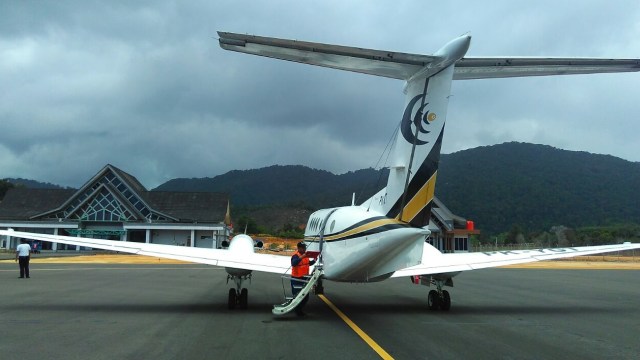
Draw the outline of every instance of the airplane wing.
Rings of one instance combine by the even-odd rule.
[[[640,249],[640,244],[634,243],[625,243],[617,245],[588,246],[580,247],[555,248],[522,250],[466,253],[441,253],[432,247],[425,247],[421,264],[394,272],[393,277],[450,273],[517,264],[587,255],[636,249]]]
[[[255,253],[234,253],[226,250],[154,244],[96,239],[87,238],[13,231],[9,230],[0,230],[0,235],[73,245],[133,254],[171,259],[203,264],[283,274],[290,269],[290,258],[285,256]]]
[[[406,80],[423,68],[438,63],[441,59],[436,56],[367,49],[301,41],[223,32],[218,32],[220,45],[223,49],[296,62],[367,74],[397,79]],[[569,58],[549,57],[465,57],[456,62],[453,80],[559,75],[640,71],[640,59]]]

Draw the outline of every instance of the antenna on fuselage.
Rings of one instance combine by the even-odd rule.
[[[355,206],[355,202],[356,194],[355,191],[352,195],[352,202],[351,206]]]

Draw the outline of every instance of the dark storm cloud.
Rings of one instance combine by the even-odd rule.
[[[25,177],[77,187],[109,162],[133,174],[150,188],[173,177],[215,176],[230,170],[254,168],[276,164],[301,164],[340,173],[374,165],[399,120],[403,107],[402,82],[227,52],[217,47],[217,30],[415,53],[432,53],[449,40],[469,30],[474,38],[468,55],[640,57],[640,5],[635,2],[583,1],[576,5],[553,2],[448,2],[441,4],[419,1],[391,4],[363,2],[323,2],[318,4],[296,1],[257,2],[253,1],[195,2],[169,1],[75,1],[35,2],[20,1],[0,3],[0,177]],[[570,149],[612,154],[633,161],[640,160],[633,136],[637,131],[636,74],[454,82],[443,149],[447,152],[508,141],[529,141]]]

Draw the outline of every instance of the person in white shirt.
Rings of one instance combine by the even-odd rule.
[[[30,278],[29,269],[29,263],[31,250],[30,246],[25,239],[21,239],[21,244],[17,246],[16,251],[16,259],[19,263],[20,269],[20,278],[24,278],[26,274],[26,278]]]

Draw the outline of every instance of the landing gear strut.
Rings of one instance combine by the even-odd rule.
[[[446,311],[450,310],[451,306],[451,300],[449,292],[441,289],[445,282],[442,280],[433,280],[438,290],[430,290],[428,294],[428,306],[430,310],[441,310]]]
[[[315,295],[319,295],[324,294],[324,289],[322,281],[322,279],[319,279],[314,287],[314,293]]]
[[[235,309],[237,305],[241,309],[247,309],[248,305],[248,289],[242,287],[242,282],[247,279],[251,278],[251,274],[244,276],[237,276],[227,275],[227,282],[232,279],[235,283],[237,288],[230,288],[228,296],[228,308],[231,310]]]

